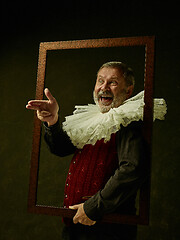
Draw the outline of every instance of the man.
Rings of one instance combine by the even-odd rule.
[[[107,62],[99,69],[93,94],[96,105],[91,105],[77,109],[72,116],[67,117],[61,128],[58,115],[59,107],[55,99],[46,87],[45,94],[48,100],[31,100],[26,107],[28,109],[36,110],[38,118],[45,123],[45,139],[52,153],[62,157],[74,153],[70,166],[65,186],[64,207],[77,210],[72,222],[65,219],[66,226],[64,232],[64,239],[114,239],[131,240],[136,239],[136,227],[116,224],[103,224],[99,222],[106,213],[110,213],[135,214],[135,199],[137,191],[147,175],[144,158],[145,154],[144,141],[142,135],[142,122],[137,120],[142,120],[142,112],[134,119],[134,107],[129,111],[127,107],[128,100],[132,94],[134,86],[134,78],[133,71],[124,64],[120,62]],[[143,103],[140,108],[143,109]],[[120,112],[122,112],[122,118]]]

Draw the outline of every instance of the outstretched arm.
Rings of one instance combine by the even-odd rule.
[[[47,100],[30,100],[26,106],[27,109],[33,110],[37,111],[37,116],[40,120],[44,122],[45,130],[45,140],[49,147],[51,152],[61,157],[66,156],[73,153],[76,149],[71,142],[68,136],[67,135],[61,128],[58,120],[58,116],[59,106],[55,98],[53,97],[48,88],[47,87],[44,91],[44,92],[47,98]]]

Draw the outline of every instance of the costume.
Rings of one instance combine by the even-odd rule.
[[[142,131],[143,105],[144,107],[143,92],[125,102],[120,107],[112,109],[106,113],[101,113],[96,105],[91,105],[76,107],[76,110],[72,116],[67,117],[61,128],[59,121],[53,126],[49,127],[45,126],[45,139],[49,147],[51,152],[62,157],[70,154],[75,153],[70,165],[65,188],[65,198],[64,202],[66,207],[83,202],[86,215],[91,219],[97,221],[101,219],[104,214],[113,212],[127,214],[135,214],[135,199],[137,190],[146,179],[149,173],[145,163],[146,149],[146,144],[143,138]],[[115,225],[109,225],[111,230],[107,230],[113,234],[108,238],[113,240],[113,236],[120,237],[115,239],[135,239],[136,230],[134,226],[129,226]],[[154,118],[163,119],[166,112],[166,107],[165,103],[162,99],[155,102],[155,114]],[[96,224],[96,226],[90,227],[98,237],[98,228],[102,230],[101,227]],[[78,229],[86,229],[86,226],[78,226],[76,227],[72,225],[72,230],[74,227],[74,233]],[[128,238],[128,232],[127,228],[130,228],[135,234]],[[120,233],[118,228],[122,228]],[[123,236],[123,228],[125,232]]]

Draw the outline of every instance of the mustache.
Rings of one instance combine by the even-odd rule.
[[[103,97],[109,97],[113,98],[114,96],[111,92],[107,91],[100,90],[97,95],[98,98]]]

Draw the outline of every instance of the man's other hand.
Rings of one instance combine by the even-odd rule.
[[[84,205],[82,202],[81,204],[75,205],[68,207],[71,209],[77,210],[77,211],[73,219],[74,224],[80,223],[81,224],[91,226],[95,224],[97,222],[95,221],[94,221],[88,218],[86,214],[85,213],[83,206]]]

